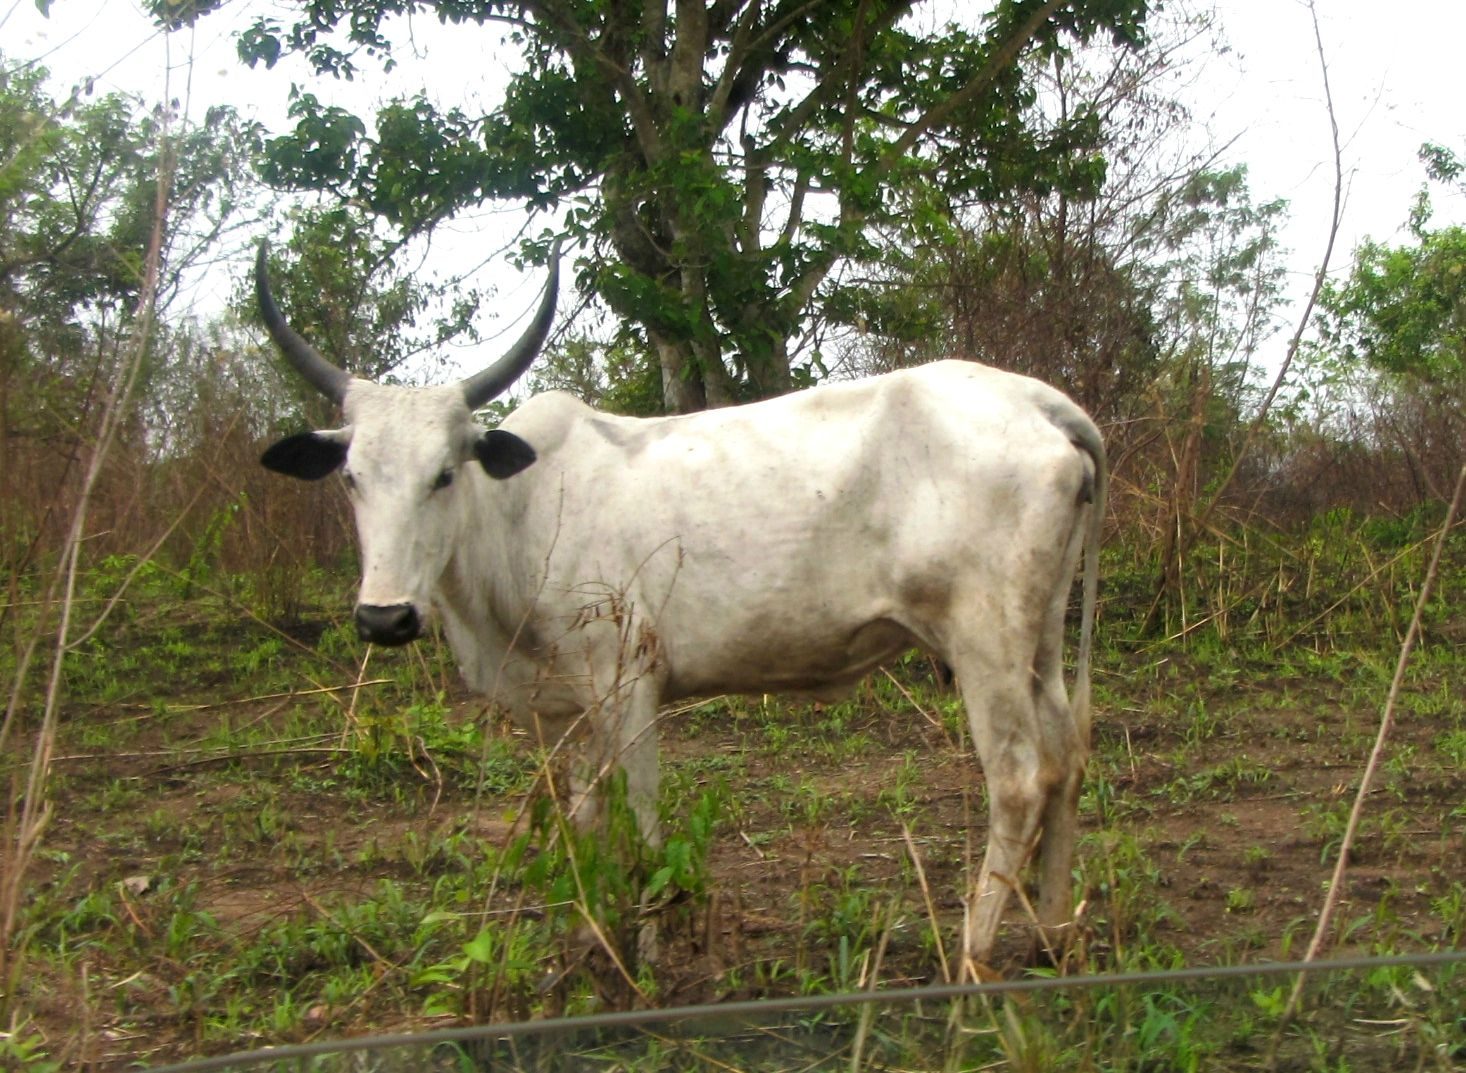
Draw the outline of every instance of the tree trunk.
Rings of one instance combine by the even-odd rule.
[[[744,355],[745,373],[754,399],[765,399],[786,393],[792,389],[793,385],[789,364],[788,339],[779,333],[778,327],[774,325],[770,330],[745,334],[745,340],[754,344]]]
[[[660,364],[664,410],[669,413],[680,414],[695,412],[707,408],[707,396],[702,375],[692,358],[689,345],[684,341],[665,336],[653,330],[648,331]]]

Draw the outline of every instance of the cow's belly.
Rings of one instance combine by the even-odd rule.
[[[484,690],[485,695],[503,710],[517,727],[546,743],[554,742],[580,729],[581,717],[587,706],[586,693],[588,683],[568,684],[546,675],[531,683],[516,687],[501,685],[495,690]]]
[[[876,619],[842,631],[833,631],[806,623],[770,624],[764,630],[746,630],[699,642],[685,635],[662,637],[665,700],[725,693],[797,693],[830,700],[842,696],[873,669],[920,642],[902,625],[889,619]]]

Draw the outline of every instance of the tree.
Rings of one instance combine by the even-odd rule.
[[[1330,285],[1322,296],[1321,332],[1340,358],[1387,373],[1437,385],[1459,385],[1466,381],[1466,228],[1452,226],[1434,230],[1421,226],[1415,229],[1413,242],[1395,247],[1367,239],[1357,248],[1351,274],[1340,283]]]
[[[93,434],[93,416],[120,352],[130,341],[150,243],[157,232],[165,235],[158,265],[158,304],[165,304],[178,290],[180,281],[232,222],[246,196],[246,155],[253,132],[227,109],[214,109],[201,126],[180,129],[167,115],[115,94],[88,102],[75,93],[59,103],[46,92],[46,72],[39,67],[11,64],[0,57],[0,437],[6,460],[0,471],[0,548],[12,579],[61,524],[70,506],[77,461]],[[136,424],[128,433],[138,442],[146,437]]]
[[[75,94],[56,103],[45,90],[46,70],[32,65],[11,65],[0,54],[0,303],[37,331],[56,332],[88,318],[125,316],[135,302],[142,277],[142,255],[158,213],[158,183],[165,177],[169,184],[169,246],[164,252],[159,294],[165,306],[187,272],[220,236],[241,206],[249,179],[246,164],[256,131],[227,108],[212,108],[202,125],[162,135],[171,118],[116,93],[87,103]]]
[[[1188,63],[1183,53],[1214,30],[1210,18],[1183,14],[1151,21],[1147,48],[1133,50],[1077,49],[1049,59],[1033,57],[1027,77],[1039,91],[1022,121],[1030,130],[1060,130],[1082,115],[1103,117],[1104,155],[1048,189],[1005,189],[957,198],[928,189],[907,204],[907,215],[926,221],[923,242],[891,233],[878,261],[861,267],[886,286],[867,288],[850,307],[837,311],[844,323],[875,334],[876,343],[857,341],[855,364],[882,367],[947,356],[969,357],[1042,379],[1068,391],[1105,426],[1116,452],[1202,405],[1214,440],[1223,441],[1248,403],[1253,356],[1280,301],[1282,274],[1274,237],[1285,205],[1253,199],[1244,167],[1219,167],[1214,146],[1185,150],[1191,117],[1168,91]]]
[[[487,199],[517,200],[533,210],[558,209],[590,247],[580,282],[609,304],[660,371],[665,406],[674,411],[777,394],[813,374],[796,364],[789,344],[812,305],[841,300],[838,286],[823,286],[841,258],[872,256],[871,227],[903,227],[902,189],[933,187],[947,191],[1048,190],[1088,178],[1100,146],[1101,125],[1091,113],[1039,132],[1022,121],[1034,90],[1021,59],[1106,35],[1120,46],[1139,44],[1148,0],[998,0],[972,27],[926,32],[908,26],[913,0],[750,0],[633,4],[620,2],[401,0],[349,3],[300,0],[293,24],[262,16],[241,39],[244,60],[272,64],[288,51],[305,55],[320,74],[352,75],[361,56],[390,57],[393,17],[424,10],[452,24],[507,27],[524,60],[500,106],[485,116],[414,100],[389,104],[371,123],[303,92],[292,103],[295,130],[269,142],[266,178],[280,186],[330,192],[410,236]]]
[[[1466,227],[1431,228],[1432,209],[1428,187],[1421,187],[1409,212],[1409,229],[1413,241],[1395,247],[1367,239],[1356,249],[1353,268],[1345,281],[1328,285],[1321,296],[1318,326],[1323,346],[1341,360],[1450,389],[1466,384]],[[1432,181],[1456,185],[1466,193],[1466,165],[1450,149],[1426,142],[1418,152]]]
[[[1422,187],[1409,213],[1410,240],[1396,246],[1367,239],[1357,249],[1348,277],[1324,287],[1315,324],[1319,337],[1309,357],[1316,395],[1335,392],[1345,403],[1323,416],[1344,434],[1357,439],[1375,451],[1399,456],[1406,480],[1374,480],[1384,490],[1409,488],[1417,502],[1445,499],[1466,454],[1466,263],[1466,227],[1432,227],[1429,189]],[[1431,180],[1462,186],[1463,165],[1450,149],[1426,143],[1419,152]],[[1361,428],[1360,414],[1368,414],[1367,426]]]
[[[290,322],[341,368],[368,379],[384,379],[399,373],[411,359],[453,340],[475,337],[472,322],[479,298],[474,292],[461,293],[451,286],[415,278],[393,261],[403,244],[382,239],[360,216],[341,206],[330,208],[307,208],[294,213],[284,258],[272,258],[270,281]],[[257,318],[253,287],[248,285],[240,303],[250,318]],[[313,407],[321,402],[318,395],[301,387],[302,395]]]

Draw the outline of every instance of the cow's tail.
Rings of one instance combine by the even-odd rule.
[[[1091,658],[1097,609],[1100,547],[1108,488],[1107,456],[1099,431],[1086,416],[1081,420],[1069,422],[1069,431],[1076,446],[1087,455],[1093,466],[1093,478],[1084,539],[1080,633],[1075,666],[1075,680],[1072,693],[1071,708],[1080,739],[1087,746],[1090,739],[1090,694]]]

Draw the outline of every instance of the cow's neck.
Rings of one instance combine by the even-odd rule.
[[[512,651],[522,623],[511,620],[507,608],[531,606],[511,590],[535,572],[517,560],[502,509],[507,494],[513,495],[506,482],[496,482],[476,473],[459,492],[464,497],[459,529],[453,544],[455,549],[436,588],[435,601],[446,635],[468,685],[479,692],[492,693],[500,686],[517,684],[522,675],[533,674],[533,667]]]

